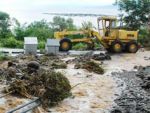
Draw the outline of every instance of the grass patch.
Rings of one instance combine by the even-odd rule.
[[[12,60],[11,59],[13,58],[10,56],[6,55],[2,53],[0,53],[0,61]]]

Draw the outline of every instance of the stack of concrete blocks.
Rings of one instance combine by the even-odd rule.
[[[56,54],[54,55],[58,54],[59,50],[59,46],[60,46],[59,40],[55,39],[47,39],[46,46],[45,44],[46,53],[49,54]]]
[[[24,53],[27,54],[32,54],[36,55],[37,54],[37,50],[38,42],[37,37],[24,37]]]

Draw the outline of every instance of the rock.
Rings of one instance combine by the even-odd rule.
[[[119,78],[124,81],[124,83],[126,87],[122,92],[122,93],[115,101],[117,105],[115,107],[121,111],[121,113],[150,113],[150,106],[149,108],[150,99],[149,94],[150,96],[149,88],[150,86],[149,77],[148,77],[150,73],[150,67],[146,66],[148,67],[143,67],[136,71],[132,71],[120,72],[112,73],[112,75]],[[112,112],[110,113],[114,113],[116,112]],[[116,110],[115,108],[114,110]],[[139,79],[140,78],[142,79]]]
[[[122,111],[118,109],[115,109],[110,112],[112,113],[122,113]]]
[[[12,62],[8,62],[7,68],[8,67],[15,66],[17,65]]]
[[[32,73],[32,72],[36,72],[40,67],[40,64],[38,62],[34,61],[30,61],[27,65],[27,67],[28,71]]]
[[[99,54],[95,54],[91,57],[95,60],[111,60],[111,58],[109,54],[105,53],[101,53]]]

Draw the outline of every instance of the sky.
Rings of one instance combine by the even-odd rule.
[[[116,7],[112,5],[115,1],[116,0],[0,0],[0,11],[6,12],[11,16],[9,17],[14,17],[16,18],[22,23],[28,22],[29,23],[33,21],[38,20],[44,19],[50,21],[52,20],[53,16],[49,15],[45,15],[42,13],[93,13],[102,14],[113,15],[117,15],[118,13],[117,9]],[[89,18],[73,17],[74,20],[76,24],[81,24],[83,20],[87,21],[88,18],[89,20],[90,21],[95,21],[94,18],[88,17]]]

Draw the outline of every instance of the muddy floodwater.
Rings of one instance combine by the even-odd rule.
[[[139,88],[138,90],[142,92],[146,93],[146,95],[144,95],[140,93],[136,89],[137,87],[133,87],[133,85],[135,86],[136,82],[143,82],[140,80],[141,79],[136,77],[137,69],[134,69],[134,67],[139,66],[146,66],[150,65],[150,51],[140,50],[135,54],[131,54],[127,53],[121,54],[112,54],[111,56],[111,60],[101,61],[97,61],[97,62],[101,63],[105,70],[105,72],[103,75],[99,74],[96,74],[92,72],[88,72],[87,70],[83,69],[74,69],[74,63],[68,63],[67,68],[68,69],[57,69],[56,71],[62,72],[69,80],[72,87],[72,96],[64,100],[56,106],[49,109],[52,113],[111,113],[113,109],[119,109],[116,107],[118,107],[122,108],[119,106],[119,99],[121,99],[122,95],[128,93],[128,91],[131,91],[132,87],[136,90],[133,90],[133,94],[138,93],[142,95],[140,96],[144,96],[150,95],[149,92],[148,92],[143,89]],[[0,110],[5,113],[7,109],[6,110],[6,106],[7,108],[6,101],[10,98],[9,96],[5,98],[0,100]],[[74,56],[69,56],[69,55],[62,59],[65,62],[71,59],[77,58]],[[14,107],[22,103],[22,99],[20,102],[16,101],[15,105],[12,107]],[[147,102],[146,104],[148,98],[146,96],[144,106],[149,106]],[[118,110],[123,110],[122,113],[126,113],[125,108],[123,108]],[[148,109],[150,108],[146,107],[144,108],[148,110],[143,113],[149,113]],[[132,109],[129,109],[128,113],[133,113],[135,112],[130,110]],[[137,100],[132,103],[131,104],[135,107],[133,104],[136,103],[137,105]],[[40,112],[44,113],[44,112],[41,108]],[[16,99],[15,97],[11,97],[11,99]],[[131,78],[128,77],[128,75],[131,75]],[[133,73],[130,71],[134,71]],[[7,107],[9,108],[12,106]]]
[[[56,112],[77,113],[110,113],[112,108],[117,104],[115,100],[118,100],[115,98],[118,98],[127,87],[128,89],[128,85],[127,81],[125,84],[125,80],[117,75],[123,76],[125,75],[120,73],[124,73],[124,70],[131,71],[131,70],[135,70],[134,67],[137,66],[145,66],[150,65],[150,58],[149,60],[150,52],[148,51],[140,51],[135,54],[119,54],[111,55],[112,60],[106,61],[103,62],[104,67],[106,70],[104,71],[106,71],[104,75],[99,75],[92,73],[90,73],[85,70],[80,69],[80,70],[73,69],[73,64],[68,65],[68,69],[64,70],[58,70],[64,73],[68,77],[71,82],[72,87],[73,86],[77,84],[80,84],[72,90],[74,97],[75,98],[69,98],[65,100],[60,104],[56,107],[51,109],[52,112]],[[72,59],[70,57],[63,60],[70,59]],[[113,74],[111,73],[116,72],[118,73]]]

